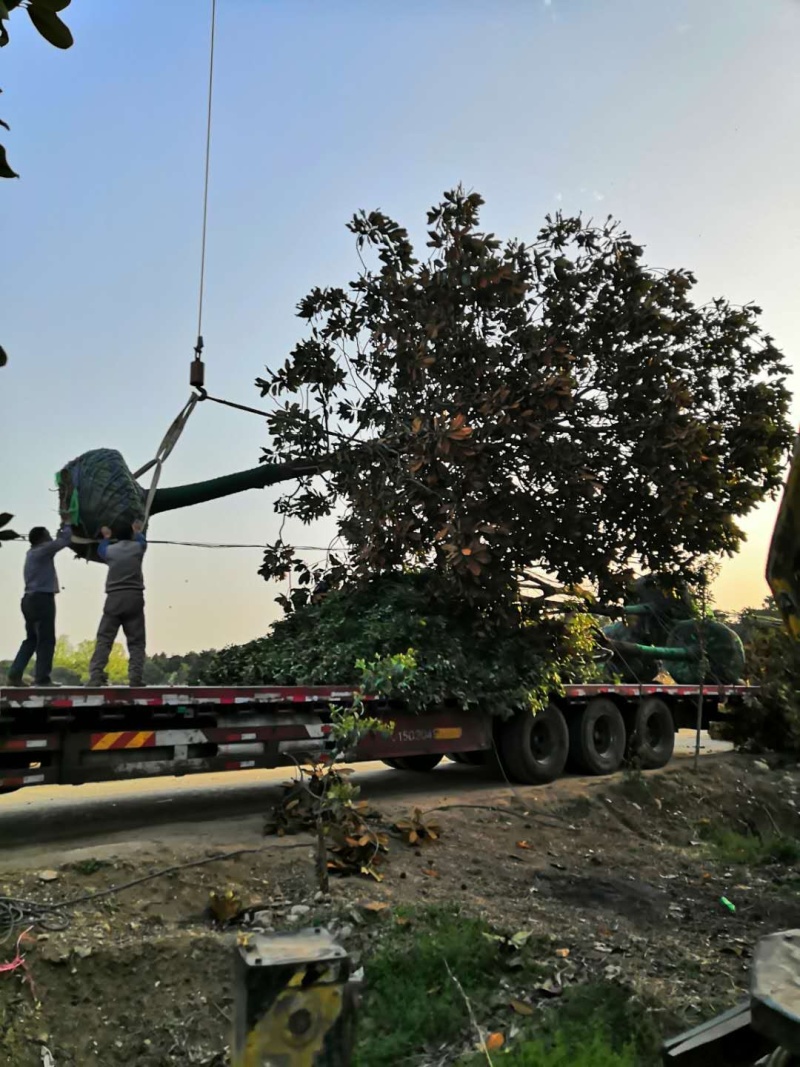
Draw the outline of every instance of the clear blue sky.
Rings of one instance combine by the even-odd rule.
[[[425,209],[459,180],[487,197],[484,222],[502,236],[532,237],[545,212],[557,209],[617,215],[647,248],[651,264],[694,268],[703,298],[718,294],[763,305],[765,323],[793,362],[800,348],[798,281],[800,130],[800,5],[792,0],[527,0],[316,0],[218,0],[218,34],[205,333],[208,385],[217,394],[254,404],[254,376],[282,360],[301,333],[293,305],[312,285],[345,282],[356,273],[355,253],[344,223],[356,208],[380,207],[420,234]],[[0,187],[3,275],[0,335],[11,361],[0,374],[1,503],[16,512],[18,528],[56,520],[52,473],[86,448],[116,446],[134,468],[148,459],[188,394],[187,370],[195,335],[209,5],[202,0],[77,1],[64,13],[77,42],[70,52],[58,52],[39,39],[19,10],[10,19],[11,44],[2,53],[0,114],[13,126],[4,139],[21,180]],[[150,649],[173,651],[215,646],[261,634],[274,616],[273,590],[257,578],[258,551],[217,552],[153,546],[147,564]],[[255,464],[266,435],[258,419],[208,407],[199,409],[164,473],[165,485]],[[266,491],[160,518],[151,524],[152,537],[263,542],[275,536],[274,495]],[[75,640],[93,635],[102,601],[102,571],[63,554],[58,628]],[[723,607],[759,601],[764,594],[763,562],[775,507],[767,507],[749,524],[750,544],[724,572],[717,594]],[[11,544],[0,551],[0,656],[12,654],[21,632],[17,606],[23,547]],[[301,534],[304,543],[321,543],[323,532]]]

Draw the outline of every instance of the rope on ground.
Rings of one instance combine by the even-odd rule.
[[[29,933],[31,928],[30,927],[26,930],[22,931],[17,939],[16,946],[16,954],[14,958],[7,962],[0,964],[0,974],[13,972],[19,969],[26,969],[25,957],[21,950],[21,944],[24,937]]]
[[[256,847],[238,849],[167,867],[106,889],[88,893],[50,904],[10,897],[0,896],[0,942],[8,940],[16,929],[24,926],[37,927],[45,931],[54,932],[65,930],[70,924],[69,910],[78,906],[106,898],[145,883],[182,870],[194,868],[244,855],[261,853],[274,848],[293,849],[313,847],[313,842],[306,841],[292,844],[272,843]]]

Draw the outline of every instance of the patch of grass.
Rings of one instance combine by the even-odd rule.
[[[774,834],[762,837],[756,834],[744,834],[716,824],[712,823],[700,827],[700,838],[708,843],[716,859],[723,863],[740,864],[753,867],[774,863],[793,865],[800,862],[800,841],[792,837],[779,834]]]
[[[626,763],[621,780],[614,786],[613,791],[622,796],[643,806],[653,803],[653,796],[651,788],[651,779],[645,776],[638,761]]]
[[[509,1051],[502,1059],[503,1067],[637,1067],[642,1061],[637,1059],[635,1050],[627,1046],[620,1053],[614,1050],[603,1033],[597,1032],[591,1037],[574,1042],[561,1032],[551,1044],[541,1040],[526,1041]],[[482,1060],[475,1059],[476,1067]]]
[[[552,1020],[558,1031],[590,1043],[597,1032],[605,1036],[611,1048],[622,1056],[628,1048],[635,1050],[637,1063],[646,1063],[648,1057],[659,1063],[662,1035],[647,1005],[628,988],[612,982],[598,982],[568,989],[557,1013],[553,1013]]]
[[[529,1032],[523,1040],[510,1046],[502,1059],[503,1067],[642,1067],[660,1064],[661,1035],[647,1007],[623,987],[607,981],[567,989],[562,1001],[543,1010],[529,1025]],[[469,1067],[480,1067],[481,1058],[476,1056],[468,1061]]]
[[[594,811],[594,805],[591,799],[585,796],[578,796],[561,805],[559,809],[564,818],[571,821],[576,821],[582,818],[587,817]]]
[[[448,965],[476,1007],[496,992],[500,975],[504,972],[509,951],[502,943],[484,937],[490,930],[486,923],[460,915],[457,910],[440,907],[397,912],[407,925],[396,925],[388,929],[381,945],[365,964],[365,996],[359,1019],[359,1040],[355,1060],[356,1067],[385,1067],[406,1060],[429,1044],[455,1040],[468,1032],[470,1022],[464,999],[447,972]],[[519,953],[511,952],[533,964],[530,946],[525,946]]]
[[[72,864],[72,869],[79,874],[87,876],[91,875],[104,868],[111,866],[110,862],[92,857],[86,859],[77,861]]]
[[[539,962],[548,948],[530,940],[517,950],[507,940],[483,936],[495,933],[483,922],[464,916],[452,908],[398,909],[394,925],[386,928],[382,940],[365,964],[365,995],[359,1015],[356,1067],[383,1067],[420,1062],[426,1047],[454,1042],[455,1047],[475,1036],[464,999],[448,973],[447,966],[461,983],[481,1026],[503,1031],[522,1021],[497,1003],[502,978],[513,976],[512,984],[534,988],[549,971]],[[661,1035],[646,1007],[626,988],[607,981],[567,989],[561,999],[540,1009],[525,1022],[522,1035],[496,1055],[498,1067],[629,1067],[658,1062]],[[485,1062],[485,1056],[468,1056],[464,1063],[476,1067]]]

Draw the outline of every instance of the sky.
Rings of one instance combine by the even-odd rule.
[[[617,216],[645,247],[650,265],[693,269],[700,301],[718,295],[764,308],[763,323],[796,369],[800,355],[800,302],[797,298],[800,143],[799,0],[339,0],[218,0],[204,335],[208,391],[247,404],[258,404],[254,378],[283,361],[303,332],[294,305],[313,285],[344,284],[358,272],[355,248],[344,223],[359,208],[381,208],[421,237],[426,209],[459,181],[486,197],[483,223],[502,237],[533,238],[547,211]],[[54,50],[35,34],[22,10],[10,17],[11,44],[2,51],[0,115],[12,126],[3,139],[19,179],[0,188],[0,244],[3,256],[0,337],[10,361],[0,373],[0,503],[14,512],[16,529],[58,522],[53,473],[84,450],[113,446],[136,468],[151,458],[169,424],[189,395],[188,369],[196,334],[210,2],[142,0],[135,4],[77,0],[63,13],[76,39],[71,51]],[[243,641],[263,634],[276,614],[275,589],[258,578],[259,550],[214,550],[152,545],[146,564],[149,650],[180,652]],[[161,477],[167,486],[255,465],[268,438],[260,419],[207,404],[197,409]],[[278,534],[274,489],[155,518],[151,538],[263,544]],[[777,503],[767,503],[745,522],[749,540],[738,557],[725,563],[716,587],[717,605],[728,610],[760,602],[768,591],[762,574]],[[75,641],[93,636],[102,606],[103,570],[61,554],[58,630]],[[0,659],[13,653],[22,633],[18,608],[24,545],[7,543],[0,552]],[[288,529],[303,545],[327,544],[327,529]]]

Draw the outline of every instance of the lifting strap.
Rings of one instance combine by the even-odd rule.
[[[147,523],[155,494],[164,464],[180,438],[188,420],[201,397],[193,393],[181,411],[172,422],[160,444],[154,458],[133,473],[134,478],[138,479],[149,470],[155,468],[149,487],[145,505],[144,522]]]

